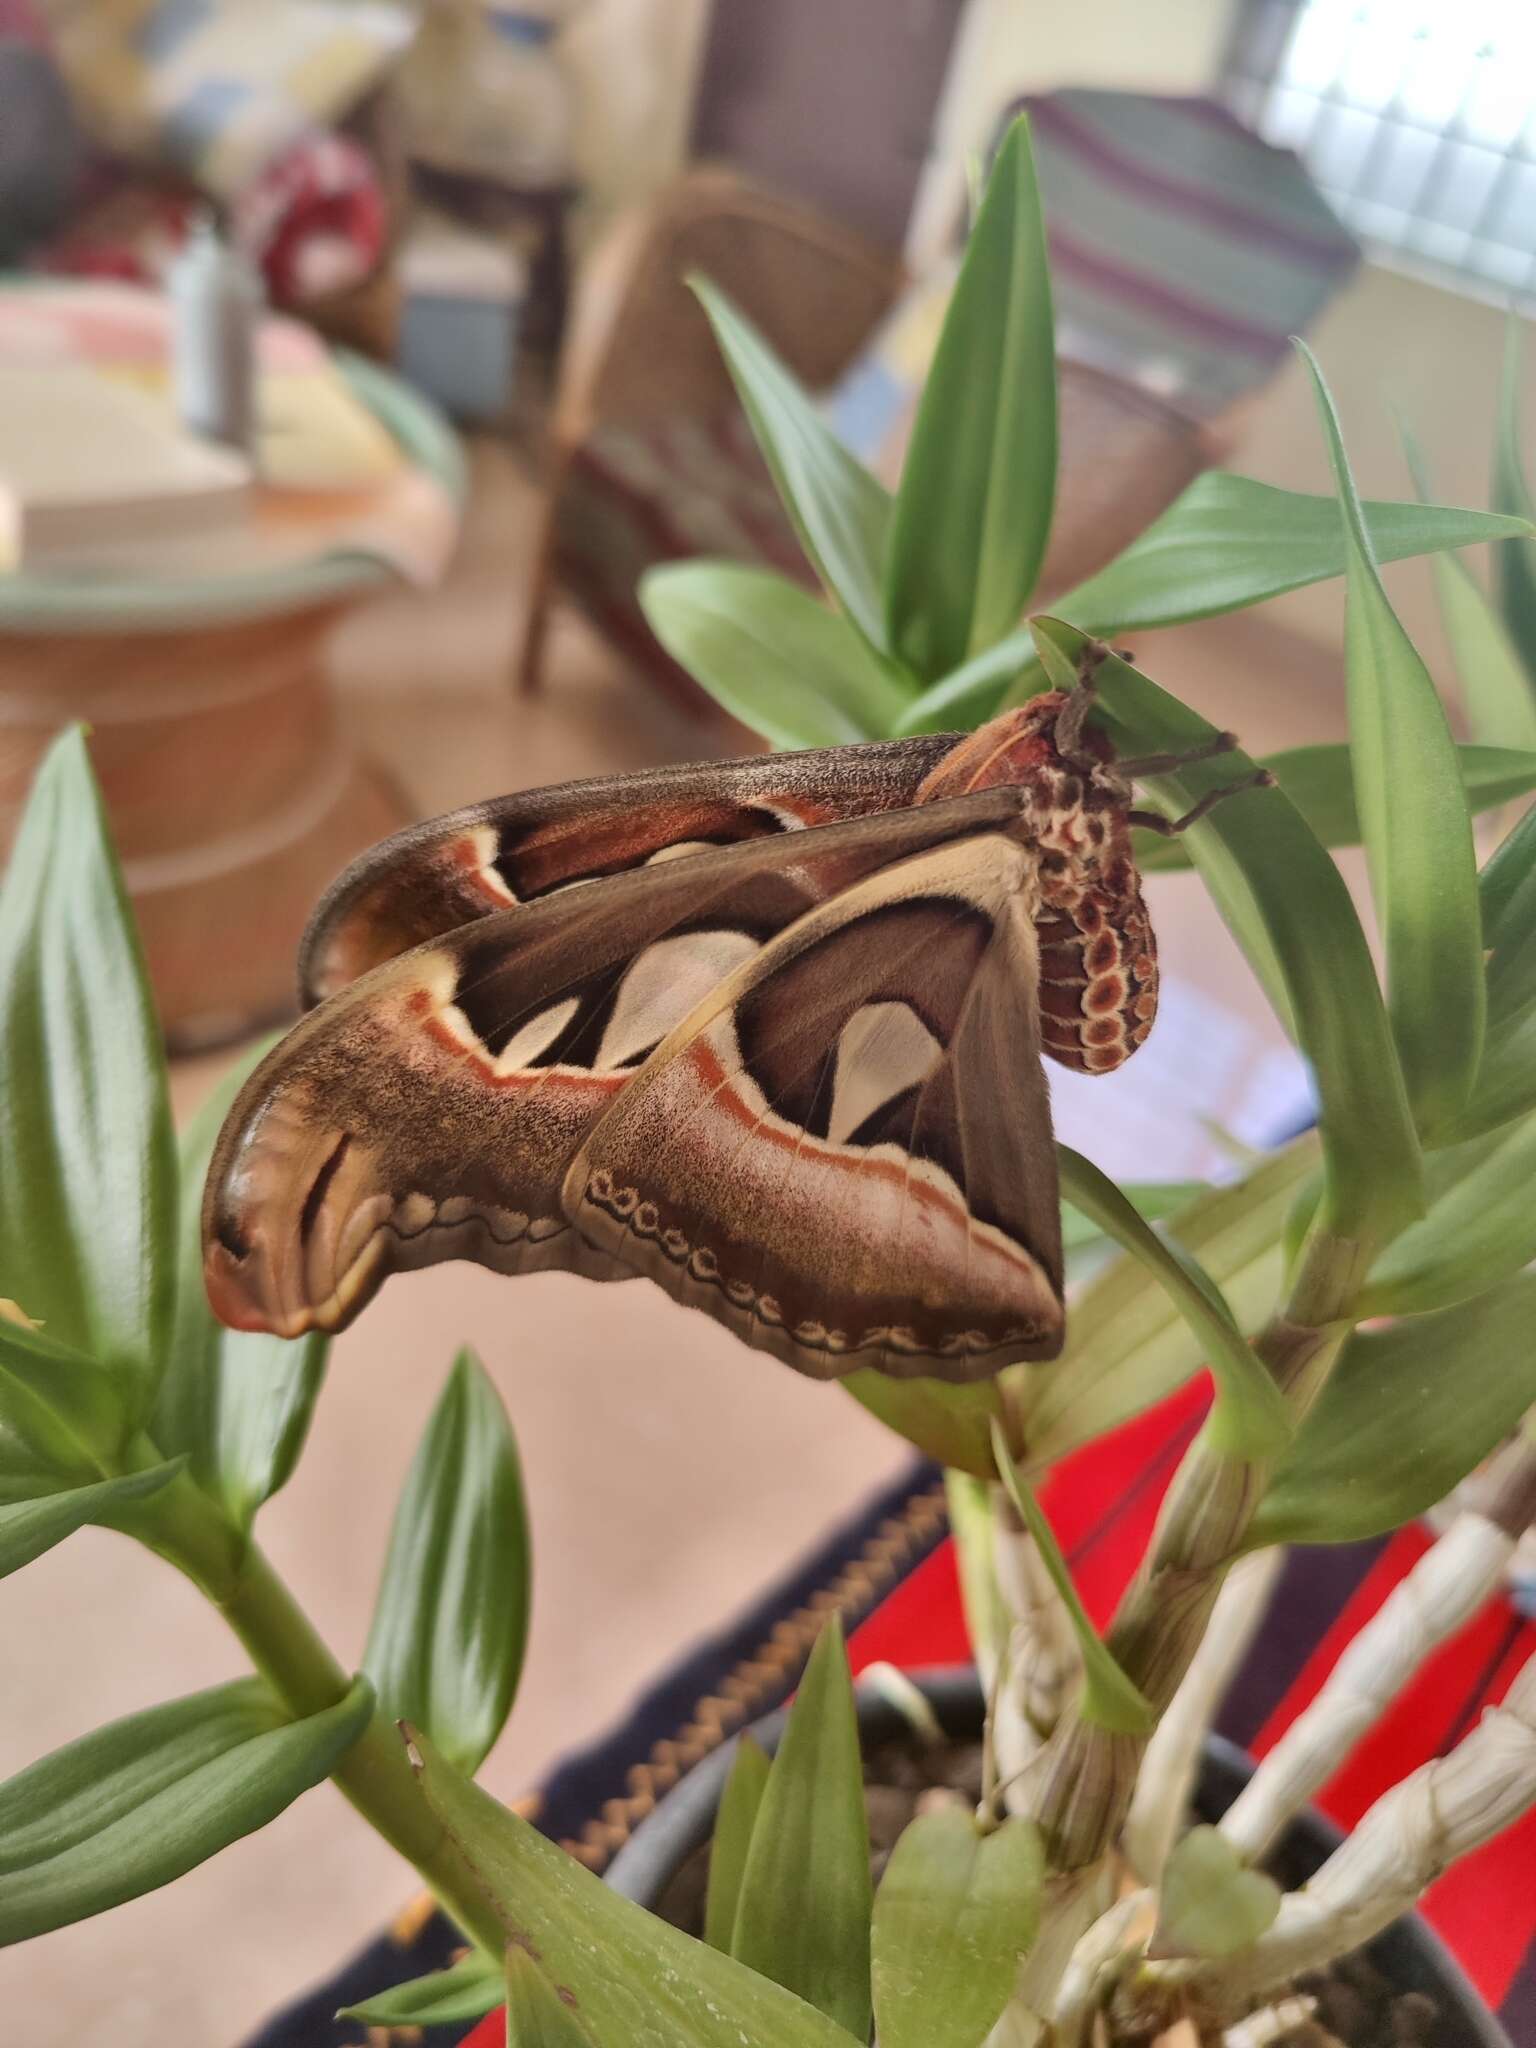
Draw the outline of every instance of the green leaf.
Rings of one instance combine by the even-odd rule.
[[[731,1952],[742,1879],[755,1823],[770,1773],[770,1759],[749,1733],[739,1737],[731,1769],[718,1809],[710,1851],[705,1917],[704,1938],[712,1948],[727,1954]]]
[[[1531,809],[1514,825],[1487,860],[1478,879],[1484,946],[1495,951],[1517,945],[1536,925],[1536,808]]]
[[[725,709],[779,748],[838,745],[885,735],[899,719],[911,695],[875,657],[846,619],[775,572],[713,561],[695,561],[650,569],[640,580],[639,600],[660,643]]]
[[[23,1567],[84,1525],[110,1519],[116,1508],[159,1490],[181,1468],[179,1459],[141,1471],[85,1486],[0,1505],[0,1578]]]
[[[168,1335],[175,1253],[173,1144],[163,1054],[136,934],[80,727],[55,741],[34,781],[0,897],[0,1286],[59,1344],[110,1364],[124,1375],[140,1413]]]
[[[1217,1828],[1203,1825],[1190,1829],[1172,1849],[1160,1884],[1158,1923],[1149,1952],[1156,1956],[1226,1957],[1250,1946],[1275,1922],[1283,1896],[1279,1886],[1267,1875],[1247,1868],[1235,1848]]]
[[[504,2001],[504,1974],[490,1959],[476,1950],[452,1965],[382,1991],[355,2005],[341,2009],[335,2016],[386,2029],[446,2025],[477,2019]]]
[[[397,1511],[362,1668],[376,1685],[382,1711],[425,1730],[457,1769],[474,1771],[506,1722],[522,1667],[530,1608],[530,1543],[520,1467],[513,1433],[498,1393],[477,1357],[467,1347],[459,1353],[413,1461]]]
[[[85,1482],[108,1474],[128,1428],[124,1383],[115,1369],[52,1341],[48,1333],[0,1317],[0,1418],[28,1445],[32,1454],[58,1475]]]
[[[887,643],[922,678],[933,681],[1014,631],[1040,569],[1050,531],[1056,480],[1056,403],[1054,330],[1044,229],[1026,116],[1013,123],[997,155],[982,206],[969,240],[917,412],[896,502],[885,572]]]
[[[1279,789],[1259,789],[1223,802],[1185,835],[1191,854],[1218,908],[1313,1070],[1329,1173],[1324,1219],[1342,1235],[1390,1235],[1422,1213],[1421,1156],[1370,952],[1342,876],[1290,801]],[[1213,726],[1112,654],[1097,669],[1099,721],[1124,756],[1183,750],[1214,738]],[[1239,751],[1146,782],[1162,808],[1180,814],[1209,792],[1240,780],[1254,765]],[[1057,621],[1035,620],[1036,634],[1053,636],[1076,666],[1086,644],[1083,635]]]
[[[1154,1222],[1175,1215],[1208,1191],[1208,1184],[1200,1181],[1127,1183],[1119,1186],[1118,1191],[1141,1218]],[[1108,1241],[1109,1234],[1083,1210],[1075,1207],[1065,1186],[1063,1192],[1062,1234],[1064,1248],[1070,1252]]]
[[[828,426],[819,409],[747,318],[706,278],[689,279],[704,308],[786,510],[822,583],[874,649],[886,648],[881,579],[892,510],[890,494],[847,450]]]
[[[287,1482],[302,1449],[324,1373],[330,1340],[319,1331],[296,1341],[226,1329],[211,1313],[203,1281],[201,1212],[203,1189],[215,1140],[243,1082],[276,1040],[270,1037],[227,1073],[188,1126],[180,1147],[179,1257],[173,1334],[152,1420],[154,1439],[164,1450],[186,1454],[195,1480],[221,1504],[235,1529],[247,1532],[259,1507]]]
[[[1131,1681],[1101,1639],[1088,1616],[1049,1522],[1028,1487],[1021,1479],[1000,1426],[994,1425],[993,1448],[997,1473],[1025,1527],[1032,1536],[1076,1634],[1084,1665],[1084,1684],[1078,1712],[1083,1720],[1115,1734],[1146,1735],[1156,1725],[1157,1712]]]
[[[1470,1166],[1433,1199],[1425,1217],[1392,1242],[1373,1266],[1353,1309],[1360,1319],[1391,1314],[1420,1314],[1480,1296],[1536,1259],[1536,1206],[1529,1194],[1536,1177],[1536,1117],[1526,1116],[1471,1149],[1476,1155]]]
[[[1536,1274],[1524,1274],[1471,1302],[1351,1336],[1331,1377],[1279,1466],[1249,1531],[1248,1544],[1350,1542],[1400,1527],[1441,1500],[1514,1429],[1536,1397],[1536,1348],[1530,1341],[1536,1306]]]
[[[1473,1095],[1460,1119],[1456,1137],[1465,1138],[1493,1130],[1536,1108],[1536,1008],[1509,1018],[1496,1020],[1490,1026]]]
[[[1361,837],[1348,747],[1342,744],[1321,744],[1282,751],[1259,760],[1325,847],[1358,846]],[[1461,745],[1455,750],[1468,806],[1476,813],[1495,809],[1536,789],[1536,752],[1500,746]],[[1182,838],[1167,839],[1147,831],[1133,833],[1134,854],[1143,873],[1188,869],[1194,863]]]
[[[1347,538],[1346,660],[1354,781],[1374,900],[1385,944],[1389,1014],[1408,1090],[1421,1131],[1447,1131],[1470,1096],[1482,1045],[1485,1015],[1475,847],[1449,725],[1430,675],[1390,606],[1373,557],[1331,397],[1310,350],[1295,344],[1311,377],[1333,467]]]
[[[336,1706],[300,1721],[289,1722],[260,1680],[246,1679],[133,1715],[57,1750],[0,1787],[0,1945],[18,1942],[88,1917],[160,1887],[276,1817],[301,1793],[324,1778],[365,1727],[372,1711],[372,1689],[361,1679]]]
[[[1065,1197],[1148,1269],[1167,1293],[1199,1342],[1216,1383],[1217,1397],[1206,1428],[1207,1443],[1220,1454],[1251,1460],[1266,1459],[1278,1453],[1289,1441],[1293,1430],[1283,1397],[1240,1331],[1219,1289],[1191,1255],[1173,1239],[1159,1237],[1109,1178],[1079,1153],[1058,1144],[1057,1153]]]
[[[875,1900],[872,1933],[872,1975],[877,2036],[882,2048],[979,2048],[1014,1991],[1019,1959],[1034,1940],[1044,1877],[1044,1856],[1038,1829],[1026,1819],[1013,1818],[985,1833],[971,1812],[952,1807],[917,1816],[903,1832],[892,1851]]]
[[[1023,1469],[1037,1472],[1156,1402],[1192,1376],[1205,1362],[1205,1348],[1158,1280],[1137,1260],[1122,1257],[1096,1276],[1071,1306],[1066,1349],[1050,1364],[1013,1369],[1007,1380],[1011,1406],[1025,1437]],[[1212,1189],[1177,1214],[1179,1242],[1222,1289],[1239,1329],[1257,1329],[1274,1307],[1283,1272],[1282,1243],[1285,1221],[1296,1191],[1315,1170],[1320,1152],[1316,1135],[1309,1132],[1257,1166],[1237,1185]]]
[[[1088,631],[1108,635],[1195,620],[1245,608],[1285,592],[1344,574],[1347,554],[1334,497],[1296,493],[1219,471],[1207,471],[1107,567],[1052,602],[1055,613]],[[1395,501],[1367,501],[1362,508],[1372,552],[1378,562],[1395,561],[1503,538],[1527,531],[1527,518]]]
[[[995,1479],[990,1483],[962,1470],[946,1469],[944,1476],[950,1527],[953,1536],[963,1610],[973,1658],[984,1671],[995,1666],[1006,1654],[1014,1620],[1003,1598],[997,1576],[992,1494]]]
[[[1005,699],[1019,702],[1047,688],[1029,629],[1021,628],[970,659],[911,699],[891,729],[892,737],[941,732],[959,728],[972,729],[994,715]]]
[[[869,1950],[871,1899],[868,1838],[857,1720],[841,1626],[835,1616],[823,1628],[806,1668],[759,1807],[740,1888],[731,1952],[737,1960],[801,1997],[862,2042],[870,2030]]]
[[[1449,554],[1439,554],[1433,564],[1440,611],[1461,681],[1468,722],[1476,738],[1498,746],[1527,749],[1536,747],[1536,681],[1528,676],[1497,611],[1465,564]],[[1400,422],[1400,435],[1418,499],[1423,503],[1429,496],[1427,469],[1417,440],[1406,424]]]
[[[850,1375],[841,1383],[867,1410],[936,1461],[984,1480],[996,1478],[990,1435],[993,1420],[1023,1427],[1024,1441],[1016,1446],[1027,1470],[1038,1470],[1156,1403],[1202,1367],[1205,1350],[1158,1281],[1140,1262],[1123,1257],[1095,1275],[1071,1303],[1066,1348],[1055,1362],[1008,1369],[990,1380],[963,1386],[928,1378],[897,1381],[869,1371]],[[1177,1211],[1179,1239],[1225,1292],[1240,1327],[1256,1329],[1274,1304],[1282,1273],[1281,1243],[1285,1217],[1296,1188],[1318,1163],[1317,1139],[1310,1133],[1265,1162],[1238,1186],[1212,1189]]]
[[[514,1940],[507,1948],[505,1978],[508,2048],[598,2048],[581,2015],[580,2000],[565,1987],[557,1989],[527,1949]]]
[[[1522,322],[1512,312],[1507,323],[1493,474],[1493,500],[1500,512],[1529,525],[1536,524],[1536,509],[1523,464],[1518,401]],[[1494,550],[1495,584],[1504,623],[1529,675],[1536,678],[1536,542],[1525,536],[1503,539]]]
[[[576,1860],[450,1767],[424,1738],[411,1736],[411,1754],[428,1803],[479,1878],[487,1899],[513,1942],[572,1996],[572,2011],[590,2035],[593,2048],[741,2048],[742,2041],[778,2048],[848,2048],[854,2037],[782,1988],[622,1898]]]

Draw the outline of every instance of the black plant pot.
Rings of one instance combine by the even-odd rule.
[[[728,1746],[691,1771],[637,1828],[607,1871],[607,1882],[621,1894],[653,1909],[684,1862],[708,1841],[733,1754]],[[1434,2048],[1514,2048],[1453,1957],[1418,1915],[1409,1915],[1385,1931],[1366,1950],[1374,1966],[1400,1991],[1421,1991],[1432,1997],[1441,2015]],[[958,1741],[977,1740],[982,1729],[985,1701],[972,1667],[948,1667],[912,1674],[946,1733]],[[1343,1839],[1331,1823],[1310,1809],[1289,1828],[1268,1866],[1288,1889],[1306,1882]],[[1196,1799],[1198,1810],[1207,1821],[1220,1818],[1252,1771],[1247,1754],[1218,1736],[1209,1739]],[[860,1727],[866,1748],[900,1738],[908,1726],[897,1708],[883,1696],[860,1694]],[[777,1746],[788,1710],[768,1716],[751,1731],[770,1752]]]

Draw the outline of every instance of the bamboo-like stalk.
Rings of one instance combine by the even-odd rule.
[[[1198,1649],[1220,1589],[1268,1482],[1266,1468],[1213,1450],[1203,1435],[1186,1454],[1163,1505],[1149,1550],[1111,1625],[1107,1645],[1127,1675],[1157,1710],[1166,1711]],[[1064,1870],[1099,1861],[1119,1835],[1133,1792],[1142,1750],[1126,1756],[1123,1739],[1069,1717],[1058,1728],[1031,1776],[1034,1815],[1045,1833],[1053,1866]],[[1348,1333],[1349,1305],[1369,1257],[1368,1247],[1322,1231],[1311,1240],[1287,1302],[1254,1343],[1299,1421],[1320,1391]]]
[[[1150,1547],[1109,1631],[1108,1645],[1127,1675],[1156,1709],[1167,1710],[1198,1650],[1223,1580],[1237,1556],[1269,1476],[1262,1466],[1220,1454],[1202,1436],[1186,1455],[1165,1500]],[[991,2048],[1029,2048],[1042,2038],[1076,1945],[1093,1921],[1080,1910],[1084,1893],[1068,1880],[1100,1874],[1130,1807],[1146,1742],[1065,1715],[1026,1773],[1021,1807],[1041,1823],[1056,1890],[1073,1908],[1057,1911],[1048,1897],[1041,1930],[1011,2005],[994,2031]],[[1309,1241],[1285,1307],[1272,1318],[1254,1345],[1298,1421],[1316,1399],[1348,1334],[1351,1302],[1373,1247],[1321,1230]]]
[[[1229,1571],[1214,1604],[1208,1628],[1171,1703],[1150,1738],[1137,1779],[1123,1837],[1124,1852],[1135,1873],[1149,1884],[1157,1884],[1187,1814],[1205,1740],[1236,1669],[1245,1657],[1267,1609],[1286,1554],[1274,1547],[1245,1556]]]
[[[1474,1615],[1501,1582],[1523,1529],[1536,1505],[1536,1446],[1521,1438],[1507,1448],[1491,1473],[1486,1510],[1465,1510],[1397,1586],[1378,1612],[1345,1650],[1319,1694],[1263,1760],[1219,1826],[1247,1861],[1259,1861],[1286,1825],[1340,1765],[1408,1683],[1428,1655]]]
[[[1524,1665],[1505,1698],[1451,1753],[1425,1765],[1381,1797],[1303,1891],[1286,1895],[1274,1925],[1249,1948],[1227,1959],[1160,1962],[1143,1966],[1132,1993],[1137,2000],[1195,2000],[1215,2017],[1237,2016],[1275,1988],[1352,1952],[1414,1906],[1423,1891],[1449,1864],[1476,1850],[1536,1805],[1536,1658]]]
[[[1081,1652],[1065,1605],[1040,1555],[1038,1545],[1002,1486],[991,1490],[993,1554],[997,1588],[1012,1623],[1001,1686],[997,1691],[993,1735],[999,1773],[1011,1808],[1027,1811],[1030,1796],[1021,1775],[1057,1726],[1068,1699],[1082,1679]]]

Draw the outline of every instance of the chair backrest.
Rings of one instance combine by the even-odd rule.
[[[1009,108],[1004,124],[1022,109],[1030,116],[1051,254],[1059,353],[1155,393],[1191,416],[1209,418],[1266,381],[1286,355],[1289,337],[1304,331],[1357,267],[1360,252],[1292,153],[1264,143],[1214,100],[1074,88],[1022,98]]]

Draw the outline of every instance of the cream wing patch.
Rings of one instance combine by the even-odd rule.
[[[594,1063],[596,1072],[609,1072],[630,1064],[657,1044],[730,973],[758,951],[757,941],[744,932],[721,929],[692,932],[661,940],[646,948],[625,972]]]
[[[839,1037],[827,1136],[832,1143],[845,1143],[877,1109],[927,1078],[943,1058],[943,1047],[909,1005],[897,1001],[868,1004],[851,1017]]]

